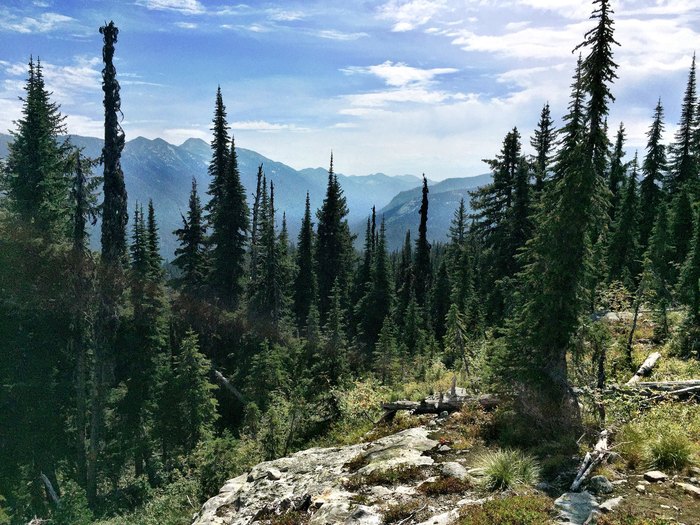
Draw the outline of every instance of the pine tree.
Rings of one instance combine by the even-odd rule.
[[[696,77],[696,66],[695,55],[693,55],[686,88],[682,104],[680,120],[674,143],[670,147],[671,157],[670,170],[665,185],[667,191],[673,198],[689,184],[693,184],[690,188],[694,191],[698,176],[697,160],[694,155],[693,146],[693,134],[695,125],[697,106]]]
[[[624,124],[621,122],[616,137],[615,146],[612,154],[611,161],[610,171],[608,179],[608,187],[610,194],[610,202],[609,211],[610,223],[614,223],[621,199],[621,191],[624,184],[627,166],[622,160],[625,154],[624,150],[625,134]]]
[[[336,386],[347,373],[348,365],[346,330],[344,321],[346,314],[342,306],[343,291],[338,278],[332,289],[330,297],[330,309],[328,315],[328,320],[324,326],[324,341],[319,352],[315,358],[315,364],[316,374],[330,386]]]
[[[322,206],[317,212],[318,219],[315,254],[315,268],[317,276],[319,299],[319,310],[322,321],[327,321],[331,306],[331,292],[336,285],[340,293],[347,297],[351,258],[353,253],[351,236],[347,220],[348,209],[346,201],[336,175],[333,170],[333,156],[331,155],[327,189]],[[347,302],[345,297],[341,303]]]
[[[681,268],[677,289],[677,293],[680,300],[688,309],[687,317],[689,324],[693,327],[696,334],[700,327],[700,208],[696,214],[694,223],[693,234],[688,254]]]
[[[250,250],[250,269],[249,282],[256,282],[257,278],[255,272],[257,268],[258,245],[260,234],[259,227],[260,209],[261,201],[262,181],[264,177],[263,164],[261,163],[258,167],[256,182],[256,190],[254,196],[251,227]]]
[[[230,138],[230,150],[227,155],[222,155],[220,150],[228,144],[228,138],[225,107],[219,89],[217,96],[214,125],[215,136],[212,143],[214,152],[209,171],[213,179],[210,186],[209,219],[212,230],[210,239],[211,247],[211,268],[210,283],[216,297],[228,308],[234,308],[237,304],[242,288],[245,248],[249,226],[249,213],[244,190],[241,182],[234,142],[234,137]]]
[[[105,137],[102,158],[104,169],[103,183],[104,187],[104,201],[102,209],[102,257],[105,264],[116,267],[124,264],[127,250],[126,244],[127,204],[127,194],[120,162],[121,153],[125,143],[124,133],[119,123],[121,111],[120,87],[116,77],[116,70],[113,64],[113,60],[119,29],[111,22],[99,29],[104,38],[103,57],[104,61],[103,82],[105,117]]]
[[[173,232],[177,237],[179,246],[175,251],[175,258],[172,263],[182,274],[174,280],[175,286],[181,289],[188,296],[195,297],[199,295],[205,282],[207,271],[206,228],[203,222],[203,211],[198,193],[196,181],[193,177],[187,215],[182,217],[183,226]]]
[[[439,265],[435,285],[433,288],[433,296],[430,302],[432,309],[432,313],[431,317],[434,325],[435,337],[441,342],[445,334],[445,324],[448,311],[451,305],[451,294],[452,288],[448,271],[448,263],[444,258]]]
[[[637,157],[635,153],[630,175],[624,183],[622,200],[619,202],[617,216],[613,224],[608,253],[609,281],[617,280],[622,282],[631,290],[636,289],[635,282],[639,272],[638,219],[639,214],[637,188]]]
[[[71,182],[69,173],[72,157],[70,143],[59,141],[59,135],[66,134],[65,117],[61,115],[59,106],[50,100],[51,95],[45,87],[41,64],[30,59],[29,66],[29,77],[24,88],[27,95],[23,99],[21,118],[16,122],[17,128],[12,134],[13,140],[10,144],[6,170],[11,209],[17,214],[19,222],[26,228],[31,228],[33,236],[44,238],[49,243],[56,243],[66,240],[70,231],[70,212],[69,195]]]
[[[432,282],[432,268],[430,260],[430,252],[431,246],[428,240],[427,233],[428,211],[429,202],[428,197],[429,190],[426,177],[423,174],[423,182],[421,204],[419,211],[420,220],[418,232],[418,239],[416,240],[415,257],[413,268],[415,293],[417,303],[423,307],[427,306]]]
[[[616,76],[611,47],[614,42],[608,0],[593,0],[599,6],[591,16],[598,21],[597,27],[587,33],[582,46],[590,47],[589,54],[583,62],[579,59],[569,112],[565,119],[562,142],[555,165],[555,182],[547,193],[535,219],[536,230],[523,255],[523,270],[519,277],[519,307],[509,320],[506,341],[506,363],[502,372],[507,377],[519,377],[531,385],[548,410],[547,428],[566,429],[576,414],[570,403],[566,357],[571,337],[576,330],[579,315],[584,305],[580,291],[585,281],[583,277],[588,257],[588,237],[596,211],[605,209],[604,171],[607,140],[602,129],[612,95],[609,86]],[[590,133],[582,137],[581,130],[585,120],[582,111],[583,93],[591,95],[585,110]],[[534,424],[545,424],[536,418]]]
[[[396,377],[398,365],[398,347],[396,333],[396,327],[392,320],[392,316],[387,316],[384,320],[373,353],[373,370],[377,375],[382,384],[391,384]]]
[[[670,204],[671,208],[670,233],[670,237],[673,248],[673,256],[672,261],[678,266],[682,265],[690,251],[693,228],[693,212],[689,192],[687,188],[681,188],[674,196]]]
[[[294,283],[293,299],[294,303],[293,307],[297,325],[300,331],[306,326],[315,295],[316,285],[313,256],[314,252],[313,225],[311,215],[309,194],[307,191],[305,207],[305,211],[298,238],[296,257],[297,272]]]
[[[456,304],[452,304],[446,316],[445,323],[446,329],[443,338],[443,345],[450,364],[461,364],[465,370],[468,368],[466,352],[467,344],[467,331],[465,319]]]
[[[358,311],[356,315],[359,320],[360,337],[368,351],[368,356],[371,355],[385,319],[391,312],[393,301],[393,285],[390,274],[389,261],[386,246],[386,233],[384,220],[381,221],[378,240],[373,258],[370,278],[365,294],[356,307]]]
[[[397,314],[397,320],[402,318],[410,299],[411,293],[413,289],[413,259],[411,237],[410,230],[406,230],[404,242],[397,267],[396,278]]]
[[[668,335],[668,326],[667,311],[671,302],[671,291],[670,286],[672,274],[669,270],[669,262],[672,258],[672,252],[668,242],[669,236],[669,231],[667,206],[662,202],[658,208],[658,213],[650,237],[644,260],[644,269],[649,278],[647,295],[651,296],[651,300],[654,307],[656,324],[655,335],[658,340],[663,341]]]
[[[658,210],[661,205],[662,194],[659,186],[663,181],[666,168],[666,149],[662,141],[662,137],[664,130],[663,118],[664,114],[660,98],[654,112],[653,122],[647,134],[648,139],[646,148],[647,152],[642,165],[643,178],[640,187],[640,201],[639,240],[641,249],[646,250]]]
[[[535,181],[534,189],[538,193],[542,191],[550,169],[552,153],[556,135],[556,130],[553,122],[551,118],[549,103],[546,103],[542,109],[539,122],[530,143],[535,150],[535,154],[533,158]]]

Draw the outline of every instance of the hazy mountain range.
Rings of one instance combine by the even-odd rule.
[[[179,146],[172,145],[161,139],[149,139],[138,137],[126,143],[122,156],[122,163],[129,201],[129,212],[131,216],[136,202],[146,204],[149,198],[153,200],[161,232],[163,255],[170,259],[177,244],[171,232],[182,225],[181,213],[186,213],[192,177],[196,179],[203,202],[207,200],[206,190],[209,184],[207,169],[211,156],[210,145],[200,139],[189,139]],[[421,179],[413,175],[389,176],[379,173],[365,176],[337,175],[345,194],[350,212],[349,221],[360,242],[363,236],[365,221],[373,205],[386,220],[389,245],[391,249],[400,247],[407,228],[417,232]],[[262,164],[267,178],[275,183],[275,198],[279,223],[285,211],[292,240],[296,237],[304,210],[306,192],[309,192],[312,209],[317,210],[321,206],[326,189],[328,172],[326,167],[297,170],[247,149],[237,148],[239,167],[243,184],[251,202],[255,186],[258,166]],[[433,240],[443,240],[455,209],[463,196],[468,203],[468,191],[489,181],[491,176],[482,176],[450,179],[435,183],[430,181],[429,237]],[[71,136],[72,143],[83,148],[84,154],[91,157],[99,157],[103,140],[91,137]],[[0,134],[0,158],[7,156],[7,147],[12,138],[8,135]],[[93,235],[94,246],[100,241],[97,229]]]

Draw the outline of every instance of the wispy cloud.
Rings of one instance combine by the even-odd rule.
[[[14,15],[6,10],[0,10],[0,30],[5,31],[27,34],[32,33],[45,33],[63,29],[66,25],[76,21],[72,17],[52,12],[41,13],[33,17],[21,17]]]
[[[151,10],[157,10],[174,11],[189,15],[203,14],[207,11],[204,6],[197,0],[137,0],[137,4],[145,7]]]
[[[277,8],[273,9],[267,9],[268,16],[271,20],[276,21],[285,22],[301,20],[307,17],[306,16],[305,13],[297,10],[288,10]]]
[[[310,34],[317,36],[321,38],[340,41],[352,41],[369,36],[366,32],[356,32],[348,33],[336,30],[330,29],[325,29],[327,30],[311,31],[310,30]]]
[[[183,29],[195,29],[199,26],[198,25],[197,23],[187,22],[176,22],[175,25]]]
[[[304,132],[309,131],[309,128],[299,127],[293,124],[289,124],[273,123],[262,120],[252,120],[248,121],[242,121],[232,122],[230,125],[233,130],[268,132],[278,132],[283,131]]]
[[[413,67],[401,62],[394,63],[390,61],[385,61],[384,63],[365,67],[353,66],[340,70],[347,74],[371,74],[383,80],[388,85],[394,87],[404,87],[413,84],[425,85],[432,82],[439,75],[451,74],[459,71],[455,68],[440,68],[424,69]]]
[[[426,24],[437,14],[447,6],[445,0],[391,0],[379,8],[379,14],[380,18],[389,20],[395,22],[391,30],[395,32],[402,32],[409,31]]]

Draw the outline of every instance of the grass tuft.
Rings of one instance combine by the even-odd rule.
[[[540,473],[540,466],[534,458],[516,450],[506,449],[504,450],[490,451],[483,454],[478,461],[478,467],[482,469],[484,475],[483,484],[488,490],[505,490],[516,485],[534,485],[539,481]]]

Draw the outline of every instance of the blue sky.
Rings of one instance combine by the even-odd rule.
[[[97,27],[113,19],[120,29],[116,65],[122,89],[123,126],[129,140],[138,136],[161,137],[177,145],[192,136],[208,140],[216,87],[220,84],[237,144],[298,168],[326,166],[332,149],[338,170],[349,175],[382,172],[392,175],[424,172],[432,179],[472,175],[486,171],[481,159],[494,157],[506,132],[516,125],[523,136],[525,152],[542,106],[548,100],[557,122],[565,112],[575,60],[571,52],[590,27],[591,4],[583,0],[382,0],[235,2],[200,0],[0,0],[0,131],[6,132],[17,118],[29,54],[41,57],[47,84],[62,107],[71,133],[98,136],[102,135],[101,40]],[[628,132],[628,150],[642,150],[656,100],[660,97],[666,109],[667,141],[675,129],[692,54],[700,45],[700,7],[695,0],[614,0],[619,78],[612,90],[618,99],[610,115],[611,134],[623,120]]]

